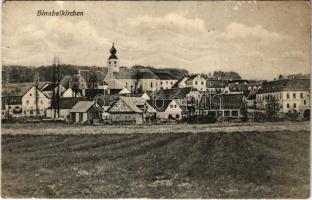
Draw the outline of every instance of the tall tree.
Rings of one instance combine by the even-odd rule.
[[[265,108],[266,114],[267,119],[271,121],[272,120],[276,120],[277,116],[277,112],[278,113],[280,109],[280,105],[277,100],[274,96],[273,96],[270,95],[265,97]]]

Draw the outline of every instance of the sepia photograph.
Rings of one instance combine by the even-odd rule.
[[[310,1],[6,1],[2,3],[1,86],[1,198],[46,198],[113,199],[118,198],[173,199],[279,199],[283,198],[302,199],[310,197],[310,163],[311,157],[310,120],[311,99],[310,90],[311,40]]]

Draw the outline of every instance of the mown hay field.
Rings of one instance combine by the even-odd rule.
[[[112,132],[108,134],[87,133],[88,127],[66,127],[62,130],[61,125],[55,125],[55,129],[61,134],[39,134],[46,133],[43,125],[33,125],[35,135],[23,134],[28,129],[29,125],[3,125],[2,130],[2,174],[1,181],[2,197],[91,198],[214,198],[307,198],[309,194],[310,131],[308,123],[297,123],[297,126],[289,126],[287,130],[279,130],[272,124],[264,124],[265,129],[254,130],[246,129],[214,129],[210,133],[208,127],[216,127],[199,125],[198,129],[203,131],[174,131],[158,133],[154,131],[127,134],[123,133],[114,134],[115,127],[111,127]],[[66,134],[60,132],[70,128],[80,134]],[[93,131],[104,127],[89,127]],[[141,126],[141,130],[150,130]],[[15,134],[9,134],[13,129]],[[49,128],[53,129],[52,124]]]

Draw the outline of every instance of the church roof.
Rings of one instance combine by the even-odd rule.
[[[138,70],[136,74],[136,78],[141,79],[159,79],[151,70],[147,69],[140,69],[142,70]]]
[[[117,51],[115,47],[114,48],[114,44],[113,42],[112,48],[110,50],[111,55],[110,55],[109,59],[118,59],[118,57],[116,55]]]
[[[120,68],[120,71],[118,72],[114,72],[116,79],[158,79],[158,78],[151,70],[147,69],[136,69]]]
[[[167,72],[154,72],[155,75],[161,80],[176,80],[176,78],[171,74]]]

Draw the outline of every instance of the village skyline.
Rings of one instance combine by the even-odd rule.
[[[8,19],[4,21],[3,42],[3,64],[32,66],[51,65],[54,55],[59,56],[62,63],[75,65],[100,66],[105,66],[111,43],[115,42],[120,60],[120,65],[130,67],[134,65],[152,66],[158,68],[174,67],[187,70],[191,73],[207,73],[215,71],[233,71],[239,73],[244,79],[272,80],[280,74],[284,75],[301,73],[306,74],[310,73],[310,54],[308,21],[305,16],[309,15],[309,4],[305,2],[222,2],[217,4],[213,2],[156,3],[114,2],[97,2],[86,8],[86,2],[37,2],[36,4],[23,2],[16,5],[13,1],[5,4]],[[36,12],[48,4],[51,10],[69,10],[84,11],[84,15],[80,17],[36,17]],[[222,13],[222,18],[218,17],[218,13]],[[10,12],[13,8],[17,12]],[[251,19],[245,19],[247,15]]]

